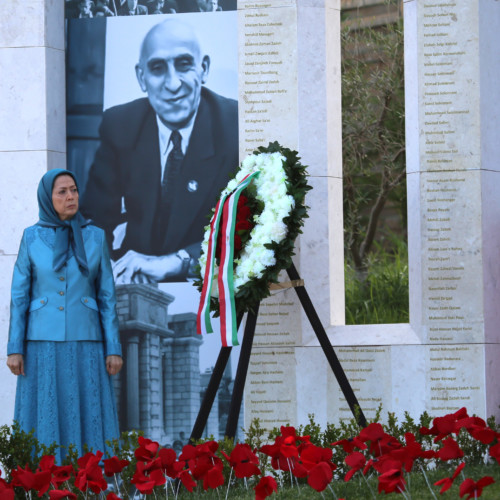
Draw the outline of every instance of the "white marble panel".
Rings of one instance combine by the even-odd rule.
[[[392,345],[391,351],[392,393],[392,408],[399,420],[404,419],[404,412],[406,411],[413,416],[420,416],[425,409],[426,391],[426,347],[421,345],[410,345],[398,346]]]
[[[66,152],[51,151],[47,151],[47,170],[50,170],[56,168],[66,169]]]
[[[30,48],[20,48],[4,49],[0,51],[0,68],[8,68],[8,71],[3,71],[0,81],[0,107],[3,111],[0,115],[0,129],[2,133],[0,137],[0,151],[33,150],[47,149],[46,84],[45,48],[32,47]]]
[[[64,13],[65,7],[64,3],[59,0],[45,0],[45,45],[48,47],[65,51],[65,46]]]
[[[0,271],[3,278],[0,282],[0,356],[5,358],[6,354],[6,347],[8,339],[8,334],[10,311],[10,307],[11,285],[14,266],[17,256],[15,255],[0,255]]]
[[[8,339],[9,316],[10,298],[10,289],[13,269],[16,256],[10,256],[0,255],[0,276],[2,276],[2,280],[0,280],[0,379],[2,382],[0,385],[0,400],[2,403],[0,406],[0,425],[11,425],[14,411],[15,393],[17,379],[8,369],[6,365],[6,350]]]
[[[45,0],[28,0],[24,1],[14,0],[4,0],[2,3],[2,14],[0,17],[0,47],[39,47],[44,45],[44,33],[45,29],[44,16],[44,6]],[[60,25],[61,29],[63,28],[62,22]]]
[[[419,95],[418,82],[419,60],[417,55],[418,51],[417,30],[417,2],[413,0],[404,2],[404,55],[405,61],[404,65],[405,79],[405,119],[406,141],[406,168],[408,174],[420,171],[419,156]]]
[[[300,303],[293,287],[280,290],[276,290],[272,292],[271,296],[262,301],[260,305],[258,319],[255,332],[254,346],[259,347],[290,347],[302,345],[302,330],[300,327]],[[280,282],[285,282],[289,280],[288,276],[283,272],[280,276]]]
[[[309,207],[310,218],[306,218],[300,242],[301,246],[300,265],[299,274],[305,282],[305,287],[319,317],[325,328],[330,322],[330,278],[328,273],[329,265],[329,247],[328,202],[330,180],[325,177],[309,178],[309,183],[313,188],[308,194],[306,203]],[[306,315],[302,314],[303,343],[307,343],[310,336],[314,335]]]
[[[478,29],[478,4],[474,2],[425,5],[419,4],[417,15],[417,27],[419,104],[420,160],[422,170],[465,169],[477,168],[480,154],[479,60]],[[465,31],[469,36],[462,36]]]
[[[420,174],[416,172],[407,173],[407,205],[408,227],[408,254],[409,276],[409,302],[410,322],[412,326],[417,333],[421,331],[422,319],[422,282],[423,278],[422,269],[423,267],[422,262],[424,258],[420,249],[421,247],[422,230],[421,207],[422,203],[421,192]]]
[[[500,142],[498,138],[498,131],[500,127],[500,100],[491,98],[497,91],[500,78],[500,61],[498,55],[498,39],[500,31],[500,9],[496,0],[483,0],[481,4],[481,8],[479,12],[479,33],[480,87],[481,146],[482,168],[498,171],[500,170]]]
[[[12,425],[14,415],[15,395],[16,391],[17,377],[13,375],[7,367],[5,354],[0,355],[0,375],[2,382],[0,385],[0,400],[2,401],[2,405],[0,405],[0,426],[5,425]]]
[[[13,255],[17,253],[24,228],[34,224],[38,219],[37,188],[39,180],[46,171],[47,154],[42,151],[22,151],[20,152],[0,152],[0,163],[2,167],[0,171],[0,186],[4,186],[0,199],[0,212],[3,216],[3,221],[0,227],[0,254]]]
[[[340,37],[340,14],[339,10],[332,8],[325,9],[325,18],[326,32],[325,36],[326,46],[326,57],[327,117],[326,121],[328,158],[327,175],[342,179],[342,136],[341,83],[341,75],[340,60],[341,56]]]
[[[402,323],[396,324],[356,325],[342,325],[330,326],[327,330],[328,337],[332,345],[337,346],[362,346],[377,345],[382,346],[393,345],[420,345],[421,341],[419,336],[420,332],[413,329],[410,324]],[[318,345],[318,341],[314,339],[309,343],[304,345],[311,346]]]
[[[420,179],[421,213],[422,289],[422,322],[429,327],[427,341],[441,343],[479,342],[484,341],[482,324],[483,320],[482,259],[481,251],[482,243],[481,219],[482,217],[480,171],[464,172],[441,172],[422,174]]]
[[[381,404],[384,414],[393,411],[391,393],[393,376],[398,376],[391,371],[391,346],[375,346],[343,347],[336,348],[336,353],[362,410],[366,419],[373,419],[378,408]],[[332,371],[328,365],[327,376],[327,403],[328,421],[335,422],[342,420],[350,420],[353,416],[348,404]]]
[[[328,105],[326,42],[325,10],[321,8],[314,8],[300,4],[297,11],[297,28],[298,32],[297,47],[297,53],[298,87],[300,98],[298,102],[299,151],[304,163],[309,166],[308,172],[312,176],[326,176],[328,162],[327,158],[328,130],[325,126],[329,110]]]
[[[322,9],[323,8],[333,9],[340,10],[340,0],[298,0],[297,3],[300,6],[298,7],[316,8]]]
[[[481,175],[481,198],[483,206],[482,213],[482,254],[483,276],[483,305],[485,328],[484,342],[489,343],[500,343],[500,269],[500,204],[499,200],[500,186],[500,173],[496,171],[482,170]]]
[[[328,392],[327,377],[327,370],[329,366],[325,356],[321,348],[317,347],[296,348],[297,376],[297,423],[304,424],[308,422],[308,414],[314,414],[315,422],[322,423],[323,428],[329,420],[327,412],[327,396]],[[314,389],[311,388],[311,381],[314,381]]]
[[[296,7],[297,0],[238,0],[238,10],[261,9],[271,8],[292,7]]]
[[[345,287],[344,264],[344,242],[343,219],[343,186],[342,179],[334,178],[328,178],[328,232],[329,246],[328,257],[329,261],[328,270],[324,269],[324,272],[329,272],[329,292],[323,288],[324,295],[329,297],[329,305],[330,313],[329,324],[336,325],[341,325],[345,324]],[[327,327],[326,319],[323,326]]]
[[[486,412],[485,349],[485,345],[463,344],[445,345],[426,346],[426,406],[429,413],[434,416],[454,412],[462,407],[466,407],[469,413],[485,418]],[[494,411],[498,415],[498,408]]]
[[[246,384],[245,397],[245,424],[247,428],[254,418],[259,418],[262,427],[270,429],[289,423],[293,425],[297,420],[296,373],[295,348],[275,348],[269,349],[253,348],[250,360]]]
[[[262,4],[255,2],[250,9],[242,8],[238,14],[239,62],[239,128],[240,158],[244,158],[260,146],[266,146],[270,142],[277,141],[283,146],[294,150],[298,150],[298,129],[297,46],[297,12],[295,7],[281,4]],[[261,8],[252,8],[257,5],[265,5]]]
[[[486,416],[495,415],[498,421],[500,402],[500,366],[499,362],[500,358],[500,344],[497,343],[493,344],[485,344],[485,380],[486,384],[484,388],[486,399]]]
[[[53,151],[66,152],[66,119],[65,66],[65,54],[64,50],[48,48],[46,51],[46,71],[47,93],[46,109],[47,129],[47,149]]]

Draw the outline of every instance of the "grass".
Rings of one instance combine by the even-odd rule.
[[[306,484],[290,487],[289,475],[284,476],[284,484],[278,487],[278,493],[270,496],[269,500],[277,499],[281,500],[302,499],[327,499],[366,500],[374,498],[367,484],[358,473],[347,483],[342,480],[334,480],[331,484],[332,489],[327,488],[320,494]],[[459,499],[459,486],[463,479],[461,475],[456,479],[453,487],[442,495],[439,494],[440,488],[432,484],[448,475],[443,469],[432,471],[426,473],[434,493],[435,497],[431,493],[426,483],[423,473],[413,472],[407,476],[409,494],[408,498],[415,500],[434,500],[438,498],[444,500],[454,500]],[[496,483],[484,488],[481,499],[488,500],[500,500],[500,468],[497,464],[485,466],[467,466],[465,470],[468,476],[476,481],[485,476],[491,476],[495,479]],[[226,497],[227,485],[218,490],[203,492],[201,487],[190,493],[185,490],[180,492],[178,498],[182,499],[193,498],[202,498],[208,500],[221,500]],[[255,500],[255,493],[253,488],[246,489],[238,479],[238,485],[229,489],[228,499]],[[396,498],[405,499],[402,495],[377,493],[378,479],[374,476],[370,476],[367,481],[375,494],[375,498]],[[173,498],[170,490],[168,498]],[[451,477],[453,469],[448,473]]]
[[[346,324],[374,324],[405,323],[409,322],[409,290],[408,267],[408,252],[406,242],[398,238],[394,237],[390,239],[394,250],[390,253],[378,246],[375,252],[371,254],[365,270],[357,270],[347,261],[345,265],[345,302]]]

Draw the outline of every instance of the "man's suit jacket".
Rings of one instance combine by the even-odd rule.
[[[119,223],[127,221],[126,235],[116,259],[130,249],[149,255],[165,255],[185,248],[194,258],[198,258],[205,225],[209,223],[207,216],[229,179],[229,174],[238,167],[238,125],[237,102],[218,95],[203,87],[200,103],[187,150],[176,182],[171,212],[164,237],[159,238],[157,230],[161,197],[161,177],[162,169],[156,115],[146,97],[105,111],[100,129],[101,144],[95,156],[82,202],[82,212],[107,232],[109,242],[112,238],[112,232]],[[122,216],[122,196],[124,200],[126,214]]]
[[[35,225],[27,228],[24,232],[14,270],[12,283],[8,350],[8,354],[24,354],[24,344],[26,340],[39,341],[105,341],[105,355],[121,355],[113,276],[104,232],[99,228],[91,225],[81,228],[90,275],[85,276],[80,272],[76,260],[73,256],[59,272],[54,271],[52,266],[55,229]]]

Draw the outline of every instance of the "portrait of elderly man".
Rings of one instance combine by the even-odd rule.
[[[113,258],[113,272],[117,283],[184,281],[189,278],[198,259],[208,214],[238,163],[238,120],[237,101],[220,96],[206,87],[210,70],[210,56],[204,52],[194,29],[176,16],[151,27],[141,43],[139,60],[135,69],[140,88],[148,96],[105,110],[99,132],[101,142],[90,170],[82,204],[83,213],[106,231]]]

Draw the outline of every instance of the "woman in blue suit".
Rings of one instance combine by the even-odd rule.
[[[122,366],[114,283],[104,232],[86,221],[78,211],[79,198],[76,180],[67,170],[55,169],[47,172],[41,179],[38,189],[39,222],[24,231],[13,275],[7,365],[18,378],[14,418],[26,432],[35,429],[35,435],[40,442],[48,445],[54,442],[65,447],[73,443],[82,454],[84,444],[95,450],[105,451],[105,440],[119,437],[119,431],[111,375],[118,373]],[[59,461],[66,454],[63,448]]]

